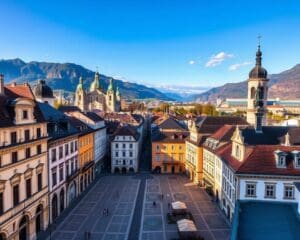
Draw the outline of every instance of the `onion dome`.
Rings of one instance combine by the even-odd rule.
[[[249,74],[249,78],[267,78],[267,70],[262,67],[262,53],[260,49],[260,44],[256,53],[256,63],[255,67],[251,70]]]
[[[34,93],[35,97],[40,98],[54,98],[53,92],[51,88],[46,84],[45,80],[39,80],[37,85],[33,88],[33,95]]]
[[[82,75],[79,79],[79,84],[77,86],[76,91],[84,90],[83,89],[83,80]]]
[[[90,90],[91,92],[96,90],[99,89],[100,89],[100,75],[97,71],[95,74],[94,80],[91,84],[90,86]]]

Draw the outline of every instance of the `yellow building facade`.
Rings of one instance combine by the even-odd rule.
[[[94,158],[94,133],[91,129],[86,129],[79,137],[78,141],[79,143],[79,167],[80,171],[79,176],[79,193],[83,192],[92,181],[93,181],[94,177],[94,167],[95,163]]]

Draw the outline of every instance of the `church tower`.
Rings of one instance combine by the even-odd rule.
[[[257,132],[262,132],[262,126],[266,124],[267,102],[268,85],[267,72],[262,66],[262,53],[260,49],[260,43],[258,49],[256,53],[256,63],[255,67],[251,70],[249,74],[248,85],[248,90],[247,113],[247,122],[255,127]]]
[[[100,73],[99,75],[98,71],[95,73],[94,80],[91,84],[90,87],[90,92],[96,91],[97,89],[101,89],[100,80]]]
[[[77,86],[75,94],[75,106],[76,106],[82,110],[80,111],[86,111],[86,95],[85,91],[83,87],[83,79],[81,76],[79,79],[79,84]]]
[[[115,112],[116,110],[116,94],[114,88],[113,80],[111,77],[110,81],[107,91],[106,97],[106,101],[107,111],[111,112]]]

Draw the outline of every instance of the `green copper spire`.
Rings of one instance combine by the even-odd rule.
[[[119,88],[117,85],[116,92],[116,96],[120,97],[120,93]]]
[[[110,78],[110,81],[107,91],[114,91],[113,84],[113,80],[114,79]]]
[[[79,79],[79,85],[78,83],[76,91],[83,90],[83,80],[82,75]]]

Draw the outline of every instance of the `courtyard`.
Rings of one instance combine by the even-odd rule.
[[[68,240],[84,239],[85,232],[91,232],[91,240],[128,239],[139,239],[143,240],[152,239],[161,239],[165,240],[174,239],[178,239],[177,224],[168,224],[166,216],[169,211],[168,203],[175,201],[182,201],[186,203],[188,210],[192,212],[199,234],[206,240],[224,240],[229,239],[230,233],[230,228],[224,217],[218,208],[204,190],[190,183],[187,178],[179,175],[149,175],[146,179],[145,177],[120,175],[110,175],[101,178],[89,191],[84,197],[60,223],[52,234],[51,239]],[[108,208],[108,215],[102,213],[104,208]],[[157,203],[153,207],[153,201]],[[138,219],[133,220],[134,216]]]

